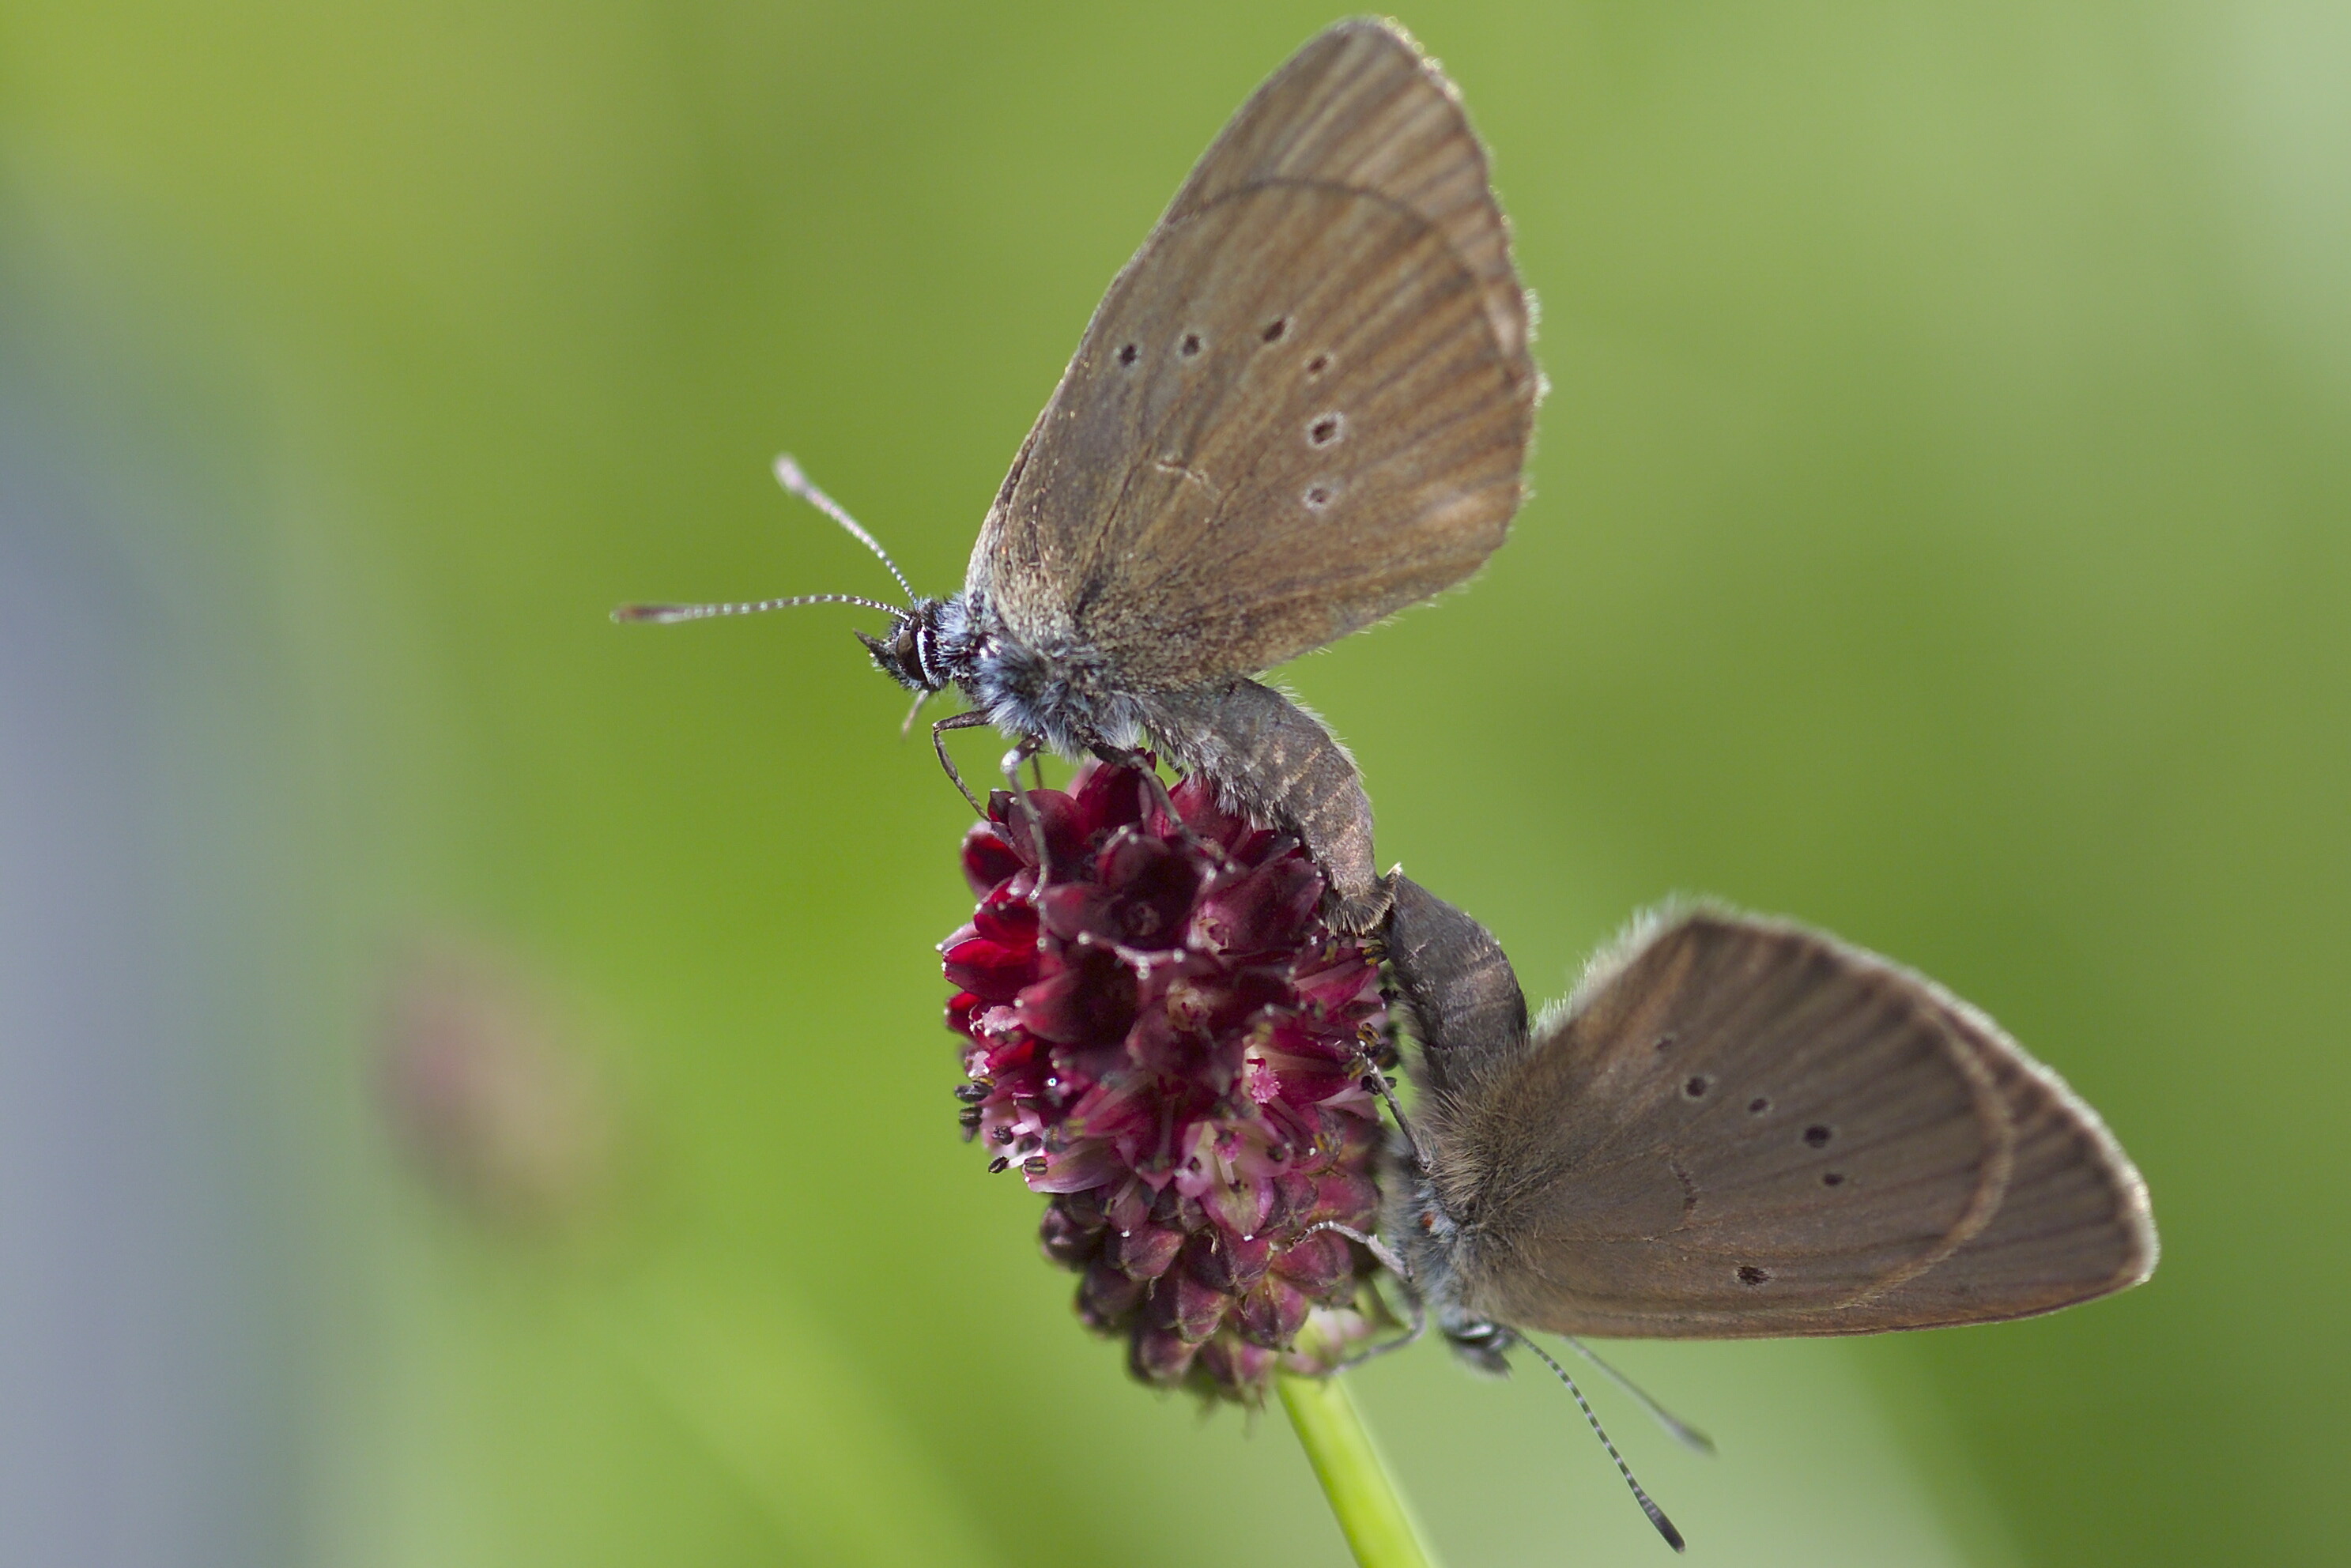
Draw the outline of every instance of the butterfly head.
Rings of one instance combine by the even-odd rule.
[[[894,612],[891,632],[880,637],[860,631],[856,634],[871,653],[878,668],[908,689],[926,695],[942,690],[955,680],[955,662],[946,654],[944,622],[951,618],[952,601],[917,598],[909,609]]]

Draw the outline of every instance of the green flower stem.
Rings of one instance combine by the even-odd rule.
[[[1341,1375],[1305,1376],[1284,1372],[1277,1379],[1282,1402],[1360,1568],[1433,1568],[1434,1558],[1423,1543],[1409,1510],[1394,1485]]]

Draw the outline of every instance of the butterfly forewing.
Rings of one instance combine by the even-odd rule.
[[[1321,190],[1253,190],[1228,198],[1168,235],[1167,259],[1181,285],[1119,291],[1096,326],[1112,350],[1087,355],[1077,388],[1106,426],[1114,469],[1139,452],[1119,493],[1101,499],[1101,522],[1067,554],[1074,629],[1142,686],[1174,685],[1268,667],[1429,596],[1471,574],[1500,542],[1518,499],[1523,448],[1508,376],[1493,350],[1473,281],[1432,228],[1360,195]],[[1119,362],[1127,344],[1145,345],[1133,371]],[[1130,375],[1144,384],[1131,394],[1113,384]],[[1203,342],[1191,365],[1183,346]]]
[[[1359,18],[1336,25],[1308,43],[1243,106],[1196,167],[1162,221],[1173,223],[1242,188],[1272,183],[1317,183],[1362,192],[1408,209],[1437,226],[1480,284],[1498,342],[1507,356],[1522,356],[1530,338],[1526,301],[1510,256],[1508,227],[1490,192],[1486,157],[1448,81],[1406,37],[1389,23]]]
[[[982,531],[970,576],[1019,637],[1093,655],[1138,689],[1171,689],[1262,669],[1367,624],[1466,578],[1499,545],[1518,500],[1537,382],[1525,346],[1524,309],[1478,145],[1444,81],[1399,35],[1374,24],[1348,24],[1318,38],[1244,107],[1109,292]]]

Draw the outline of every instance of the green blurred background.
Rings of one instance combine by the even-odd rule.
[[[789,448],[935,591],[956,585],[980,514],[1103,287],[1228,112],[1329,13],[1299,5],[116,5],[6,0],[0,21],[0,1350],[12,1562],[386,1564],[1342,1563],[1343,1550],[1280,1419],[1209,1418],[1127,1384],[1032,1245],[1038,1201],[956,1139],[934,944],[968,908],[952,855],[967,817],[833,610],[659,632],[608,625],[616,601],[887,590],[881,569],[768,478]],[[1645,5],[1432,3],[1403,17],[1453,71],[1493,150],[1551,374],[1531,506],[1473,588],[1284,673],[1355,747],[1380,810],[1383,855],[1489,921],[1544,995],[1635,906],[1679,888],[1798,915],[1922,967],[1991,1010],[2102,1109],[2149,1178],[2167,1253],[2147,1287],[2047,1321],[1865,1343],[1623,1347],[1622,1362],[1722,1444],[1691,1458],[1604,1388],[1601,1408],[1704,1563],[2321,1562],[2342,1551],[2351,1358],[2345,1346],[2351,840],[2351,12],[2330,3]],[[1454,1564],[1666,1561],[1556,1386],[1476,1381],[1433,1346],[1366,1370],[1359,1394],[1439,1548]]]

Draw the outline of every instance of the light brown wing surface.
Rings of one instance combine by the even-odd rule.
[[[1473,1235],[1466,1301],[1505,1322],[1583,1333],[1708,1337],[1798,1333],[1946,1259],[1992,1218],[2013,1163],[2007,1115],[1991,1076],[1905,975],[1806,932],[1701,913],[1658,930],[1542,1032],[1517,1081],[1487,1096],[1474,1145],[1495,1152],[1471,1193],[1446,1195]]]
[[[2057,1075],[2029,1057],[1984,1014],[1938,992],[1948,1025],[1975,1048],[2001,1093],[2015,1137],[2014,1169],[1991,1222],[1940,1263],[1855,1309],[1888,1327],[2002,1320],[2048,1312],[2123,1290],[2147,1278],[2156,1264],[2158,1246],[2145,1183],[2102,1121]]]
[[[1655,1337],[1750,1337],[1847,1333],[2001,1319],[2051,1309],[2135,1283],[2153,1260],[2143,1186],[2095,1118],[1980,1016],[1912,973],[1826,937],[1788,925],[1704,911],[1664,925],[1587,983],[1565,1014],[1542,1032],[1518,1082],[1463,1113],[1483,1118],[1446,1146],[1500,1151],[1446,1189],[1472,1230],[1466,1300],[1502,1322],[1573,1333]]]
[[[1189,176],[1161,222],[1171,224],[1249,186],[1282,182],[1329,184],[1377,195],[1434,224],[1479,281],[1498,344],[1506,356],[1522,354],[1529,345],[1528,307],[1510,256],[1508,228],[1489,188],[1487,162],[1451,84],[1409,37],[1388,22],[1361,17],[1338,23],[1303,47],[1236,115]]]
[[[1259,670],[1315,647],[1462,580],[1499,545],[1518,501],[1538,382],[1527,348],[1526,316],[1479,147],[1446,81],[1399,33],[1362,21],[1339,25],[1311,42],[1250,99],[1207,152],[1160,224],[1109,291],[983,528],[968,580],[992,601],[1015,635],[1049,646],[1065,641],[1100,654],[1135,689],[1173,689]]]

